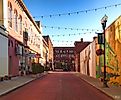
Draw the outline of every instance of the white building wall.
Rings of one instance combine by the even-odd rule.
[[[6,75],[8,75],[8,38],[4,36],[6,34],[4,32],[1,28],[0,30],[0,77],[2,77]],[[2,35],[3,33],[4,35]]]
[[[80,73],[87,75],[88,73],[87,68],[88,70],[87,66],[88,66],[87,62],[89,59],[89,76],[94,77],[96,77],[96,66],[95,53],[95,42],[94,41],[88,45],[81,53],[80,51]]]
[[[93,63],[92,65],[93,61],[93,59],[92,55],[93,57],[93,52],[94,52],[92,48],[92,44],[91,42],[88,48],[90,51],[90,52],[89,65],[90,72],[90,76],[93,77]]]
[[[80,73],[85,74],[86,74],[86,68],[84,62],[85,55],[84,50],[80,53]]]
[[[8,28],[8,13],[3,13],[4,23],[5,28]],[[3,8],[3,12],[8,12],[8,0],[3,0],[3,6],[4,4]]]
[[[95,45],[95,39],[91,44],[90,48],[91,47],[90,51],[91,49],[91,55],[90,53],[91,57],[90,55],[91,59],[91,66],[92,64],[91,76],[96,78],[96,45],[95,47],[96,43]]]

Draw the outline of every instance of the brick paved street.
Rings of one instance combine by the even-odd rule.
[[[0,100],[24,100],[28,99],[29,100],[111,100],[111,98],[110,98],[103,93],[98,90],[84,81],[78,77],[74,75],[71,73],[52,73],[50,74],[49,74],[45,77],[41,79],[36,80],[30,83],[29,84],[22,87],[6,95],[1,97]]]

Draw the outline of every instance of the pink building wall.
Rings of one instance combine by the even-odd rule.
[[[8,57],[9,61],[8,59],[9,66],[8,67],[9,71],[9,75],[16,76],[19,74],[19,59],[15,52],[15,50],[16,40],[13,38],[9,36],[8,45]]]

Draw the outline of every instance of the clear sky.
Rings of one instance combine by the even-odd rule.
[[[121,0],[23,0],[26,6],[35,20],[40,20],[43,26],[50,26],[48,27],[43,27],[43,35],[49,35],[51,39],[54,46],[72,46],[74,45],[74,41],[80,41],[81,37],[82,39],[83,37],[84,41],[92,41],[94,35],[95,36],[96,36],[95,32],[102,32],[101,29],[102,31],[101,21],[100,21],[102,17],[106,14],[108,17],[107,26],[108,26],[117,18],[121,15],[121,5],[117,5],[116,7],[112,6],[113,7],[106,7],[112,5],[119,4],[121,3]],[[83,11],[78,13],[68,15],[70,14],[67,13],[77,12],[79,11]],[[100,9],[96,9],[101,7],[105,7],[106,8]],[[85,10],[92,10],[86,12]],[[73,30],[75,29],[82,29],[80,30]],[[58,15],[56,16],[52,16],[56,14]],[[88,30],[82,30],[84,29],[90,29]],[[65,13],[65,15],[61,15],[64,13]],[[54,28],[49,28],[49,27],[53,27]],[[72,28],[73,29],[68,29],[68,28]],[[97,30],[92,30],[92,29],[96,29]],[[42,15],[43,17],[43,18],[41,17]],[[60,29],[58,28],[59,26],[60,28]],[[52,15],[51,17],[49,16]],[[62,28],[63,26],[63,30]]]

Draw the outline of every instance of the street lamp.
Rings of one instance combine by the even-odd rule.
[[[105,51],[106,51],[105,48],[106,50],[105,45],[105,39],[106,41],[105,37],[105,33],[106,23],[108,18],[109,17],[105,15],[101,20],[102,28],[103,28],[104,40],[104,44],[103,42],[104,46],[104,76],[103,85],[104,87],[108,87],[106,77],[106,58]]]

